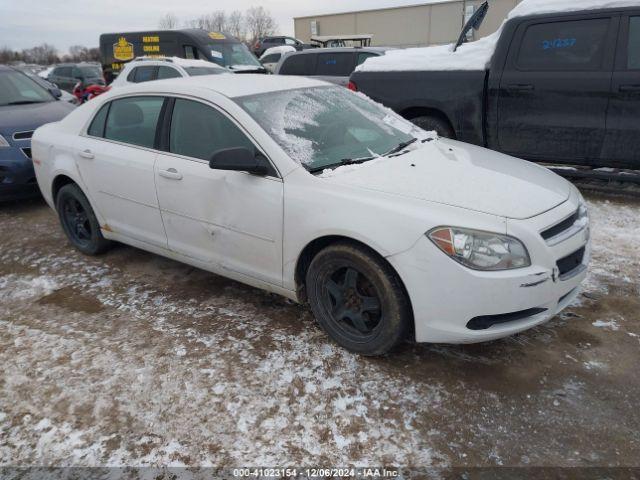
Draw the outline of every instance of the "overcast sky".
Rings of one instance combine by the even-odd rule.
[[[108,0],[0,0],[0,47],[7,46],[14,49],[29,48],[45,42],[55,45],[61,52],[65,52],[70,45],[79,44],[97,48],[100,33],[143,30],[157,28],[159,18],[170,11],[183,20],[221,9],[229,12],[235,9],[244,10],[254,5],[262,5],[270,11],[278,23],[278,33],[293,35],[293,18],[299,16],[423,3],[429,0],[324,0],[320,2],[311,0]]]

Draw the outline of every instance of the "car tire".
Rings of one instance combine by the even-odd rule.
[[[426,131],[436,131],[437,134],[442,137],[454,139],[455,137],[455,133],[447,121],[436,116],[421,116],[410,119],[412,123]]]
[[[390,266],[380,257],[363,247],[349,243],[338,243],[330,246],[320,251],[312,260],[306,275],[306,288],[308,300],[315,318],[332,339],[341,346],[352,352],[367,356],[375,356],[387,353],[407,337],[412,318],[411,309],[407,296],[399,278]]]
[[[79,250],[83,253],[89,255],[97,255],[107,250],[111,243],[103,237],[99,223],[88,200],[80,188],[75,184],[67,184],[62,187],[57,194],[56,199],[56,210],[58,214],[60,222],[65,233],[70,242]]]

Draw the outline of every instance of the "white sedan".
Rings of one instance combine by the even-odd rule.
[[[83,253],[94,255],[104,251],[114,239],[309,304],[318,322],[337,343],[354,352],[369,355],[384,354],[406,338],[421,342],[472,343],[508,336],[547,321],[573,301],[586,274],[590,254],[588,217],[582,196],[570,183],[540,166],[460,142],[436,138],[361,95],[319,81],[298,77],[242,75],[219,75],[214,83],[207,77],[152,82],[118,89],[97,98],[59,122],[38,128],[33,137],[33,157],[39,186],[50,206],[56,210],[69,241]]]

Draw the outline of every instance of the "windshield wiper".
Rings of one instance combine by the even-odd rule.
[[[16,101],[3,104],[4,106],[23,105],[30,104],[47,103],[43,101],[26,100],[22,100],[20,101]]]
[[[411,138],[413,139],[401,143],[383,155],[384,156],[388,156],[399,152],[403,150],[407,147],[414,143],[419,139],[415,138]]]
[[[367,157],[353,158],[347,158],[343,159],[339,162],[325,165],[308,169],[309,173],[316,173],[322,171],[326,169],[330,169],[346,165],[360,164],[365,162],[380,157],[372,156]]]

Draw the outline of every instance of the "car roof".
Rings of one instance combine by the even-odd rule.
[[[230,98],[246,96],[257,94],[303,88],[331,86],[325,82],[301,76],[270,75],[260,74],[224,74],[212,76],[186,77],[178,79],[171,79],[140,83],[120,88],[114,91],[125,93],[160,93],[165,94],[170,93],[191,94],[195,90],[207,90],[218,93]]]
[[[292,52],[287,56],[300,55],[313,54],[328,53],[351,52],[368,52],[383,53],[387,51],[393,49],[390,47],[333,47],[329,48],[314,48],[300,51]]]
[[[183,67],[208,67],[227,70],[215,63],[199,59],[184,59],[180,57],[172,56],[174,57],[138,57],[126,64],[128,65],[137,66],[151,63],[155,64],[168,66],[175,65]]]

